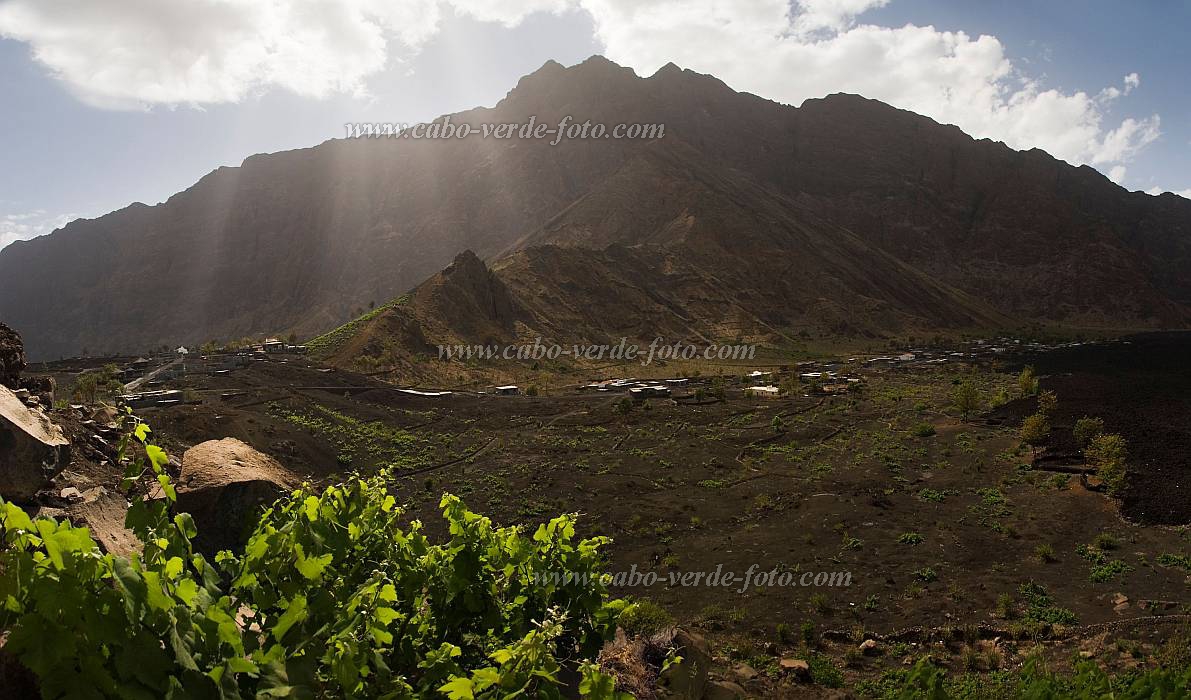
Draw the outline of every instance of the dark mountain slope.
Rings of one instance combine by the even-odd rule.
[[[489,259],[533,243],[604,248],[612,243],[666,248],[666,257],[705,271],[711,256],[755,256],[770,243],[796,247],[798,227],[781,221],[825,222],[853,234],[834,251],[838,294],[859,293],[856,303],[837,299],[841,330],[875,328],[880,316],[851,315],[874,299],[944,328],[956,323],[929,301],[913,312],[899,282],[863,266],[893,264],[875,251],[890,255],[912,275],[925,275],[1002,317],[1114,328],[1184,326],[1191,322],[1191,201],[1126,192],[1089,168],[1074,168],[1039,151],[1020,152],[871,100],[843,95],[809,101],[798,109],[734,91],[715,78],[668,66],[647,79],[598,57],[571,68],[550,63],[523,79],[496,107],[452,115],[452,122],[556,122],[565,115],[598,123],[663,123],[670,156],[698,162],[698,173],[661,165],[652,141],[482,139],[367,139],[331,141],[310,149],[248,158],[240,168],[221,168],[159,206],[136,205],[0,251],[0,317],[21,330],[33,357],[118,350],[269,332],[316,333],[342,322],[368,303],[397,296],[439,270],[464,248]],[[819,299],[795,299],[796,285],[783,282],[782,292],[739,297],[752,317],[781,320],[796,316],[767,302],[813,307]],[[694,206],[699,201],[734,203],[722,213],[704,203],[691,229],[673,202]],[[737,206],[753,189],[766,202]],[[842,254],[854,269],[838,267]]]

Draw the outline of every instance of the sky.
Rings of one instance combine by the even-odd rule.
[[[95,217],[135,202],[157,204],[221,165],[239,165],[248,155],[305,147],[343,136],[346,122],[414,122],[498,101],[524,76],[551,59],[570,66],[598,52],[646,77],[668,62],[719,77],[734,88],[790,104],[836,92],[860,93],[1022,149],[1039,147],[1073,164],[1089,164],[1128,189],[1191,196],[1191,53],[1184,36],[1191,23],[1191,0],[1018,0],[483,0],[120,0],[0,0],[0,246],[50,232],[77,217]]]

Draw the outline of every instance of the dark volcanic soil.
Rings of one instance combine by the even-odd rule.
[[[1185,524],[1191,521],[1191,369],[1187,368],[1191,353],[1191,332],[1138,335],[1123,342],[1082,346],[1044,353],[1029,359],[1043,377],[1042,387],[1056,391],[1060,402],[1053,420],[1057,439],[1062,440],[1076,420],[1085,415],[1103,417],[1108,430],[1122,434],[1128,441],[1130,451],[1128,487],[1123,497],[1122,513],[1133,521],[1152,524]]]

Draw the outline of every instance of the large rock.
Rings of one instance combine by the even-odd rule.
[[[0,496],[12,501],[27,502],[57,474],[70,463],[70,446],[60,427],[53,423],[43,411],[27,407],[8,387],[0,386]]]
[[[668,700],[702,700],[708,685],[708,673],[711,667],[712,657],[709,646],[702,636],[688,630],[679,628],[676,632],[672,642],[683,662],[671,665],[659,678],[659,697]]]
[[[3,323],[0,323],[0,385],[13,389],[19,388],[20,376],[26,366],[26,361],[21,335]]]
[[[183,454],[181,473],[177,483],[179,510],[190,513],[194,518],[199,534],[194,544],[202,551],[209,554],[222,549],[236,548],[243,544],[255,525],[261,508],[296,486],[298,481],[273,458],[234,438],[202,442]]]

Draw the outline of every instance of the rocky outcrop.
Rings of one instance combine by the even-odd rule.
[[[20,388],[20,376],[26,366],[26,360],[21,335],[5,324],[0,322],[0,384],[11,389]]]
[[[662,673],[659,679],[658,697],[664,700],[703,700],[709,684],[708,674],[712,663],[712,657],[709,646],[702,636],[694,632],[680,628],[675,631],[675,635],[671,643],[683,660],[679,663],[673,664]]]
[[[70,463],[70,446],[61,429],[39,408],[27,406],[16,393],[4,386],[0,386],[0,497],[17,502],[29,502],[36,493],[48,485],[51,479]]]
[[[209,554],[242,545],[256,523],[260,509],[297,485],[297,480],[274,459],[237,439],[226,438],[201,443],[186,451],[182,457],[181,473],[176,483],[179,510],[190,513],[194,519],[199,533],[195,543],[199,550]]]

